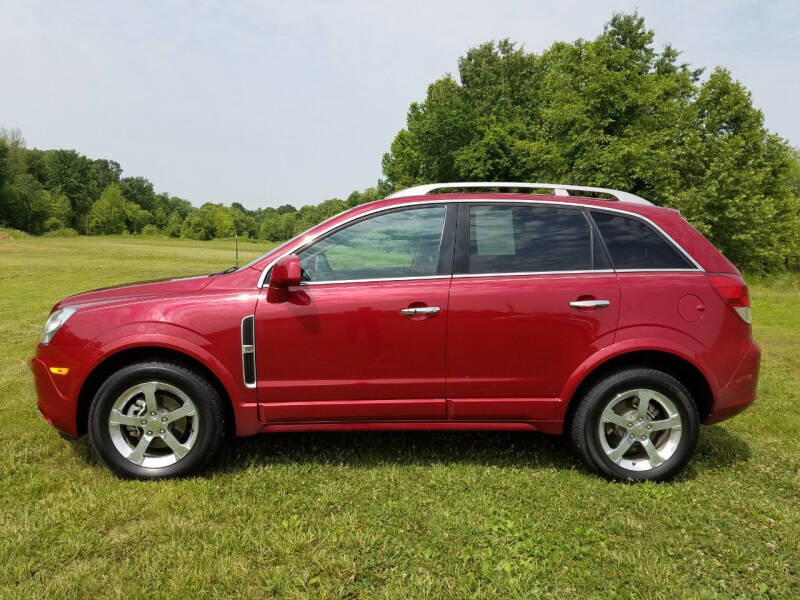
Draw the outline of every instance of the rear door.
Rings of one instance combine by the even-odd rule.
[[[583,207],[527,202],[472,202],[460,204],[453,280],[450,295],[447,352],[447,418],[458,420],[545,420],[553,418],[557,398],[569,376],[590,355],[613,341],[619,313],[620,289],[599,235]]]

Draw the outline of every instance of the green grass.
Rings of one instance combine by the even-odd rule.
[[[756,336],[765,350],[759,400],[748,412],[723,424],[703,429],[696,456],[682,476],[672,484],[610,484],[588,473],[557,437],[516,433],[398,433],[280,434],[231,441],[205,475],[181,481],[121,482],[97,462],[86,439],[75,445],[64,441],[39,417],[27,362],[51,305],[67,294],[120,282],[218,270],[231,264],[232,244],[113,238],[26,238],[0,242],[0,557],[0,596],[8,598],[187,598],[210,597],[263,598],[580,598],[796,598],[800,596],[800,294],[797,278],[772,285],[759,283],[752,289]],[[262,249],[248,245],[245,260]]]

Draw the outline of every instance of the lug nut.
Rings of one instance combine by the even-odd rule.
[[[141,422],[142,424],[146,424],[147,422],[147,420],[146,419],[142,419]]]
[[[652,425],[650,425],[648,424],[646,428],[649,430],[652,429]]]
[[[156,414],[155,410],[154,412],[153,410],[150,414],[152,415],[150,416],[155,416]]]
[[[161,428],[160,433],[163,434],[165,433],[165,429],[162,429]]]
[[[147,435],[149,435],[149,436],[153,434],[152,431],[147,431]]]
[[[632,421],[631,423],[630,421],[627,425],[628,428],[631,428],[633,425]]]
[[[634,435],[632,434],[630,434],[629,437],[630,439],[634,439]]]
[[[642,440],[646,440],[647,438],[647,436],[646,435],[642,435],[641,438]]]
[[[167,418],[165,417],[163,417],[161,418],[162,422],[166,422],[167,420]]]
[[[643,419],[644,418],[640,417],[639,416],[638,421],[642,422],[640,421],[643,421]]]

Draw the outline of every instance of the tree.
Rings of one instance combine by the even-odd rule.
[[[297,210],[295,207],[289,204],[284,204],[276,209],[277,213],[279,214],[283,214],[287,213],[296,212]]]
[[[126,208],[126,201],[121,192],[119,184],[110,184],[102,193],[99,199],[92,207],[89,216],[90,229],[93,233],[104,234],[119,234],[126,231],[126,221],[127,217]]]
[[[49,206],[48,214],[52,217],[56,218],[65,226],[71,222],[72,216],[72,208],[68,198],[64,193],[57,191],[49,191],[51,192],[46,192]]]
[[[749,92],[724,69],[717,69],[701,84],[700,71],[678,61],[679,53],[669,45],[659,52],[653,48],[653,32],[645,27],[643,18],[635,14],[615,14],[596,40],[555,43],[540,55],[524,52],[510,41],[483,44],[469,50],[459,61],[459,83],[449,76],[432,83],[423,102],[410,105],[406,128],[398,132],[382,162],[385,179],[378,184],[382,194],[420,183],[463,180],[569,182],[628,190],[680,211],[741,268],[768,272],[799,264],[800,236],[797,153],[785,141],[765,129],[761,112],[753,107]]]
[[[46,193],[36,179],[28,173],[19,173],[14,176],[12,180],[5,183],[2,192],[2,202],[0,206],[3,210],[3,216],[2,220],[12,227],[40,235],[44,230],[44,222],[47,218],[49,205]]]
[[[126,230],[132,233],[139,233],[144,227],[152,222],[152,216],[150,212],[141,208],[137,203],[131,202],[126,200],[124,205],[125,217],[125,226]]]
[[[184,221],[181,228],[181,237],[197,240],[208,240],[213,238],[214,234],[214,227],[206,212],[195,208],[195,210],[191,211]]]
[[[93,200],[97,200],[104,189],[113,183],[120,183],[120,179],[122,170],[119,164],[115,161],[103,159],[96,159],[91,162],[89,167],[90,195]],[[123,196],[126,192],[123,188]]]
[[[171,237],[180,237],[184,220],[178,212],[173,212],[170,216],[165,229],[166,234]]]
[[[11,225],[12,220],[16,217],[12,214],[13,208],[8,188],[8,184],[12,177],[11,166],[9,158],[10,150],[8,142],[0,135],[0,222],[4,225]]]
[[[153,185],[150,181],[143,177],[126,177],[121,180],[120,184],[123,194],[128,201],[135,203],[143,209],[148,210],[152,210],[156,204],[156,196]]]
[[[53,216],[46,219],[44,223],[44,231],[47,232],[59,230],[64,228],[64,223],[58,218]]]
[[[79,231],[87,233],[87,226],[91,218],[89,214],[91,206],[95,199],[92,195],[92,184],[90,178],[91,161],[73,150],[49,150],[44,153],[44,164],[46,176],[45,184],[48,189],[62,192],[69,198],[73,211],[73,226]]]

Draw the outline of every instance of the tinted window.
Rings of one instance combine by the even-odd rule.
[[[587,270],[609,267],[606,256],[589,223],[581,210],[566,208],[496,204],[492,205],[470,205],[470,241],[468,273],[500,273]]]
[[[600,231],[610,253],[615,269],[675,269],[692,268],[693,266],[672,244],[650,226],[638,219],[601,211],[592,211],[592,215]]]
[[[437,274],[439,251],[446,209],[444,205],[427,207],[386,213],[360,221],[335,232],[299,253],[304,281],[328,281],[430,276]]]

